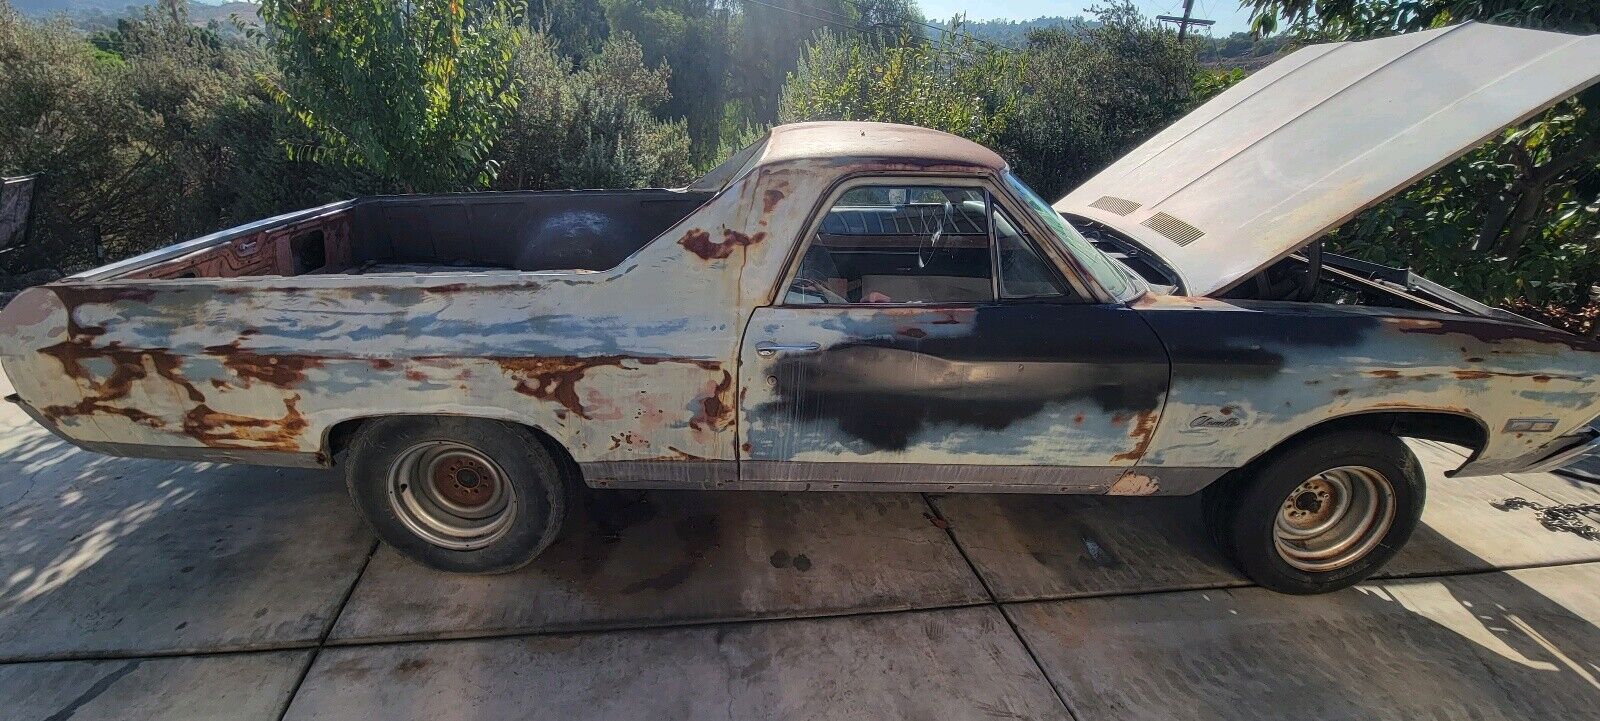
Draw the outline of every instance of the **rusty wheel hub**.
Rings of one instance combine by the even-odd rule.
[[[1394,490],[1387,477],[1374,469],[1360,466],[1342,466],[1325,471],[1304,481],[1291,491],[1280,506],[1274,525],[1274,543],[1280,557],[1291,566],[1307,572],[1325,572],[1345,567],[1361,559],[1380,543],[1391,527],[1395,511]]]
[[[400,454],[390,468],[388,486],[391,507],[402,522],[414,533],[433,544],[455,550],[470,550],[483,547],[499,539],[510,527],[518,511],[516,494],[500,466],[485,452],[464,443],[438,440],[419,443]]]
[[[493,471],[475,457],[464,454],[450,454],[437,461],[432,476],[434,487],[440,496],[454,504],[466,508],[477,508],[489,502],[497,490],[498,480]]]

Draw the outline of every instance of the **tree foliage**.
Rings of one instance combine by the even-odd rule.
[[[263,0],[260,9],[266,41],[278,60],[281,78],[261,77],[272,96],[312,133],[318,143],[300,151],[313,157],[338,159],[366,169],[388,190],[445,191],[487,186],[494,173],[488,157],[499,125],[516,103],[510,63],[518,42],[521,8],[509,0],[423,0],[352,2],[345,0]]]
[[[1241,4],[1253,9],[1252,26],[1259,34],[1269,34],[1278,29],[1280,20],[1288,21],[1289,29],[1301,35],[1311,34],[1338,39],[1365,39],[1428,29],[1470,20],[1587,34],[1600,31],[1600,6],[1591,0],[1243,0]]]
[[[169,1],[120,22],[116,30],[96,36],[94,45],[60,21],[32,22],[21,18],[0,0],[0,143],[0,174],[40,174],[29,248],[6,262],[11,269],[77,267],[146,250],[312,199],[319,174],[284,159],[272,131],[271,103],[249,79],[265,67],[265,57],[250,46],[226,41],[215,28],[194,27],[188,20],[182,3]],[[284,177],[302,177],[301,183],[282,183]]]
[[[1174,33],[1143,17],[1130,2],[1118,2],[1095,9],[1099,24],[1079,32],[1053,29],[1032,32],[1025,50],[1026,71],[1019,93],[1021,109],[1017,121],[1010,124],[1000,144],[1022,178],[1047,198],[1059,197],[1191,109],[1196,104],[1195,83],[1200,71],[1190,47],[1179,44]]]
[[[913,37],[902,37],[899,42],[881,44],[868,38],[822,30],[810,45],[782,90],[779,116],[782,123],[815,120],[866,120],[903,123],[938,129],[989,144],[996,141],[1016,112],[1016,88],[1020,72],[1019,58],[957,34],[958,25],[934,41],[918,41]]]
[[[667,100],[670,73],[664,65],[646,66],[640,45],[626,34],[613,34],[594,54],[578,62],[560,53],[551,37],[537,32],[517,49],[512,71],[522,89],[523,99],[507,122],[494,155],[502,165],[495,186],[502,189],[557,187],[596,188],[676,185],[687,181],[692,174],[687,129],[682,121],[658,121],[652,113]]]

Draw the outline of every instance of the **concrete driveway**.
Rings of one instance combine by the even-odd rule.
[[[1195,500],[893,494],[657,493],[583,514],[548,556],[517,575],[483,578],[431,573],[380,547],[362,527],[335,473],[111,459],[74,450],[9,407],[0,408],[0,719],[878,719],[1370,719],[1564,719],[1591,717],[1600,697],[1600,542],[1544,526],[1533,509],[1497,507],[1513,496],[1541,504],[1600,501],[1597,488],[1548,475],[1448,480],[1441,469],[1460,461],[1443,445],[1415,443],[1432,483],[1424,527],[1381,579],[1330,597],[1295,598],[1251,588],[1204,540]]]

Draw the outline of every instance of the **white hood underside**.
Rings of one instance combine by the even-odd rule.
[[[1600,80],[1600,38],[1468,23],[1441,29],[1369,41],[1316,45],[1297,51],[1240,82],[1150,139],[1056,203],[1055,210],[1087,217],[1129,236],[1163,258],[1182,278],[1186,294],[1207,295],[1222,292],[1479,145],[1509,125],[1516,124]]]

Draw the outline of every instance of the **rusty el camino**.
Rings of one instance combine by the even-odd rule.
[[[1279,591],[1309,594],[1348,586],[1377,570],[1413,532],[1424,502],[1423,475],[1401,437],[1432,438],[1472,448],[1460,477],[1555,467],[1594,449],[1600,346],[1462,297],[1414,275],[1320,252],[1323,233],[1510,125],[1594,83],[1600,75],[1600,39],[1471,24],[1389,39],[1307,47],[1224,92],[1052,206],[1030,191],[990,149],[932,130],[864,122],[783,125],[690,187],[673,190],[504,193],[355,199],[242,226],[25,291],[0,314],[0,354],[22,408],[61,437],[92,451],[126,456],[344,468],[351,495],[382,539],[418,561],[450,571],[501,572],[524,565],[554,541],[577,488],[895,490],[1147,495],[1200,493],[1215,540],[1251,579]]]

